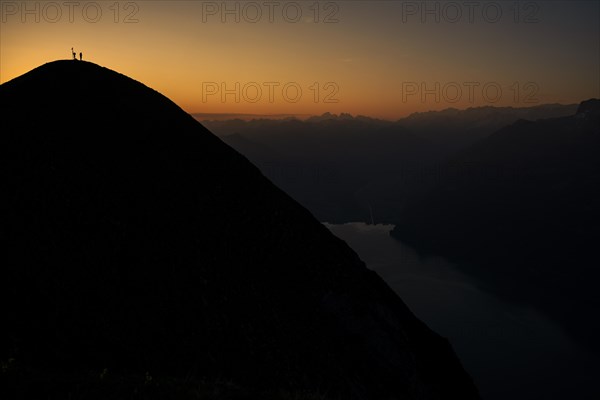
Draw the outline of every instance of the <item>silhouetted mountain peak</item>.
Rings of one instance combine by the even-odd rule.
[[[584,114],[597,116],[600,115],[600,99],[591,99],[581,102],[577,110],[577,114]]]
[[[87,61],[60,60],[45,64],[4,84],[10,88],[17,88],[36,83],[39,87],[39,92],[46,91],[48,95],[53,94],[61,98],[66,94],[70,94],[73,99],[80,99],[92,95],[103,95],[110,94],[115,97],[120,97],[122,91],[127,90],[144,88],[151,90],[144,85],[112,70]],[[119,90],[110,90],[119,88]]]
[[[246,398],[271,398],[264,393],[322,393],[346,399],[474,399],[478,393],[447,342],[421,323],[377,275],[368,270],[353,251],[286,194],[269,182],[258,169],[164,96],[133,79],[88,62],[59,61],[45,65],[0,86],[0,107],[6,117],[0,119],[3,197],[0,236],[8,244],[1,273],[0,310],[4,324],[0,352],[1,360],[17,359],[22,368],[10,383],[23,393],[22,398],[65,398],[71,387],[54,382],[86,382],[106,369],[126,377],[150,372],[168,386],[176,382],[225,381],[245,390]],[[132,397],[129,392],[112,397]]]
[[[325,113],[319,116],[315,116],[311,117],[306,120],[308,122],[318,122],[330,120],[337,120],[335,121],[344,120],[353,120],[354,118],[351,114],[347,113],[335,114],[333,114],[329,112],[325,112]]]

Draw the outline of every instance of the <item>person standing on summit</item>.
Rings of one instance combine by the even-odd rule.
[[[82,52],[79,53],[80,61],[82,61]]]

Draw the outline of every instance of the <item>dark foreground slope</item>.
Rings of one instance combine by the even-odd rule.
[[[376,274],[366,269],[355,253],[296,203],[262,176],[257,169],[162,95],[122,75],[90,63],[60,61],[44,65],[0,87],[2,184],[2,221],[0,236],[8,248],[0,279],[2,330],[0,357],[3,363],[2,388],[19,392],[22,397],[63,398],[85,391],[85,398],[99,396],[94,389],[111,377],[117,388],[112,397],[131,398],[136,393],[163,398],[217,398],[220,389],[200,397],[202,382],[225,382],[247,398],[268,396],[264,393],[319,393],[331,398],[358,399],[476,399],[475,388],[447,342],[422,324]]]
[[[402,211],[392,235],[412,244],[422,251],[444,255],[460,262],[503,294],[538,306],[559,320],[572,334],[600,352],[597,335],[600,327],[596,316],[600,303],[597,286],[600,276],[597,259],[598,239],[600,235],[600,119],[600,100],[583,101],[574,116],[541,120],[534,122],[522,120],[497,132],[455,158],[448,166],[456,166],[456,172]]]

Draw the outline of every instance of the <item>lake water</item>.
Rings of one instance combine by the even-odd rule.
[[[335,235],[344,240],[356,251],[369,268],[377,272],[395,291],[418,317],[439,334],[449,339],[464,366],[473,378],[483,398],[489,400],[533,400],[600,399],[600,367],[598,361],[587,354],[585,350],[572,341],[558,325],[533,308],[507,302],[488,292],[473,278],[461,272],[453,265],[438,257],[421,258],[414,250],[389,236],[392,225],[367,225],[363,223],[352,223],[340,225],[325,224]]]

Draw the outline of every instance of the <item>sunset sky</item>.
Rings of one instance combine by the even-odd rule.
[[[489,105],[504,106],[528,106],[544,103],[575,103],[593,97],[600,97],[600,2],[582,1],[494,2],[328,1],[214,2],[193,1],[1,2],[2,18],[0,29],[0,83],[5,82],[49,61],[71,58],[71,47],[85,59],[125,74],[161,92],[190,113],[313,114],[344,112],[394,119],[419,111]]]

